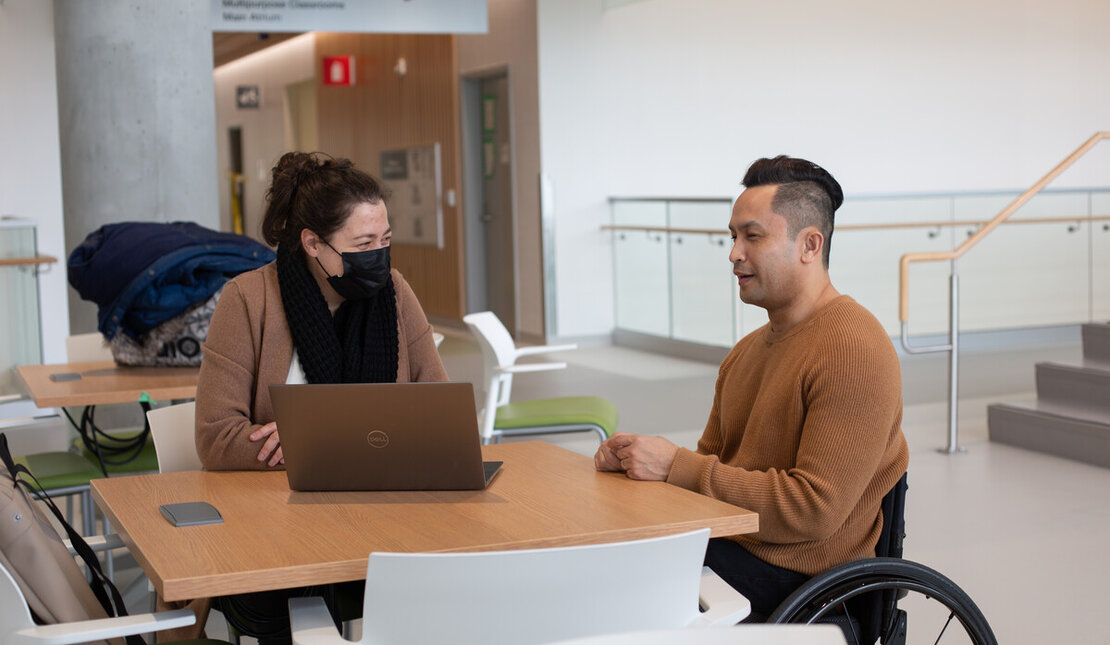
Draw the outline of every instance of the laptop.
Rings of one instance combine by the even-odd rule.
[[[470,383],[431,383],[331,384],[270,385],[270,390],[290,488],[299,491],[479,490],[485,488],[502,462],[483,463],[475,410],[473,388]]]

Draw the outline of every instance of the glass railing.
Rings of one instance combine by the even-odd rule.
[[[613,245],[616,328],[659,337],[725,347],[767,322],[764,310],[740,302],[728,257],[731,242],[727,230],[731,207],[730,199],[612,198],[610,226],[605,227]],[[961,291],[960,329],[966,331],[1039,327],[1110,318],[1110,188],[1044,190],[960,261]],[[873,312],[891,336],[899,336],[898,296],[899,258],[910,251],[950,251],[1013,200],[1020,191],[1007,192],[849,197],[838,211],[831,247],[830,275],[834,285]],[[911,274],[913,334],[938,334],[947,332],[948,310],[947,277],[949,268],[944,262],[916,266]]]
[[[0,403],[21,397],[21,391],[14,366],[41,363],[41,350],[37,272],[39,266],[36,249],[35,224],[29,220],[0,216],[0,302],[4,303],[3,311],[0,315]]]

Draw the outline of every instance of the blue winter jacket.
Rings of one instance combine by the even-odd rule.
[[[81,297],[98,304],[98,329],[109,340],[120,331],[138,340],[149,330],[180,314],[194,303],[208,299],[230,278],[273,261],[274,251],[256,241],[244,236],[210,230],[191,222],[158,223],[154,222],[124,222],[104,226],[89,235],[71,254],[68,261],[68,280]]]

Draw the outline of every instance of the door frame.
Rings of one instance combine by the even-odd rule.
[[[508,89],[506,100],[508,107],[506,116],[509,137],[510,157],[509,165],[510,233],[512,257],[512,276],[513,320],[509,330],[516,337],[520,318],[519,289],[519,258],[517,180],[517,140],[513,115],[513,82],[511,65],[494,65],[459,75],[460,109],[459,113],[461,142],[463,198],[461,204],[463,212],[464,259],[467,289],[466,311],[470,313],[488,308],[488,278],[485,268],[485,237],[480,214],[483,209],[482,128],[481,117],[482,103],[481,82],[504,75]]]

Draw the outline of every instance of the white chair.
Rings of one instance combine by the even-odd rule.
[[[444,334],[437,332],[433,332],[432,335],[435,347],[438,349],[442,343],[444,339]]]
[[[630,632],[559,641],[557,645],[846,645],[847,641],[841,629],[832,624],[789,625],[743,624],[735,627],[714,627],[694,630],[674,629]]]
[[[68,336],[65,341],[67,362],[72,363],[85,362],[108,361],[114,360],[109,344],[101,333],[97,332],[78,334]]]
[[[159,472],[163,473],[202,469],[202,463],[196,451],[195,432],[195,401],[153,409],[146,413],[149,422],[157,456]]]
[[[702,564],[710,531],[705,529],[688,533],[626,542],[533,550],[439,554],[371,553],[368,561],[361,644],[452,642],[457,645],[499,643],[525,644],[624,631],[736,623],[750,613],[750,602]],[[344,645],[321,597],[290,599],[290,612],[294,643],[298,645]],[[699,595],[706,612],[699,612]]]
[[[483,443],[496,443],[503,436],[531,435],[574,432],[594,432],[602,442],[616,430],[618,412],[611,402],[599,397],[586,396],[549,398],[510,403],[513,378],[515,374],[554,370],[566,368],[566,362],[515,364],[520,357],[575,349],[577,345],[549,345],[517,348],[507,330],[495,315],[488,311],[466,315],[463,319],[479,343],[483,354],[486,403],[480,415],[479,426]]]
[[[96,619],[50,625],[37,625],[32,618],[27,602],[20,588],[6,568],[0,565],[0,626],[0,645],[61,645],[117,638],[192,625],[197,621],[191,610],[178,610],[121,617]]]
[[[197,470],[203,470],[203,465],[196,451],[195,432],[195,400],[185,403],[153,409],[146,413],[157,455],[159,472],[164,473]],[[229,639],[234,644],[240,643],[240,636],[228,622],[227,627]],[[155,592],[151,585],[150,592]]]

